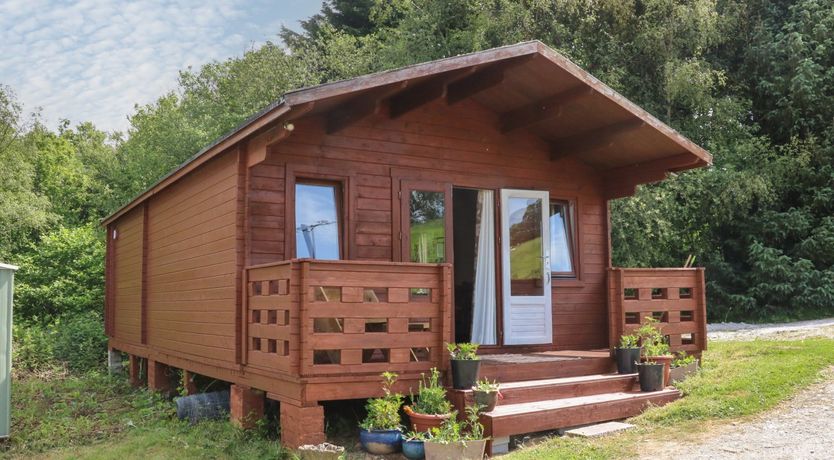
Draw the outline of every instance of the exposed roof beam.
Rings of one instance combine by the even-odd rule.
[[[691,153],[682,153],[650,161],[629,165],[608,170],[603,174],[606,184],[606,199],[613,199],[633,195],[636,185],[655,182],[665,179],[670,172],[676,172],[706,165],[706,161]]]
[[[397,118],[428,103],[446,96],[447,90],[449,84],[463,77],[473,74],[478,70],[479,66],[475,66],[468,68],[444,73],[421,83],[415,85],[389,98],[389,114],[391,118]]]
[[[540,122],[553,117],[559,116],[562,106],[583,97],[590,96],[594,92],[592,88],[583,84],[558,93],[523,107],[500,114],[501,126],[501,131],[505,133]]]
[[[408,85],[408,80],[387,85],[377,90],[370,94],[365,94],[354,97],[350,99],[346,102],[333,109],[327,117],[326,124],[326,130],[328,134],[333,134],[366,117],[374,113],[379,113],[385,99],[404,90]]]
[[[645,124],[641,119],[629,119],[571,136],[555,140],[551,142],[551,160],[555,160],[571,156],[579,156],[588,152],[604,147],[612,147],[616,139],[622,135],[642,128]]]
[[[503,83],[506,72],[510,69],[531,61],[537,55],[527,55],[508,60],[500,63],[492,64],[480,71],[451,83],[447,86],[446,103],[451,105],[471,97],[481,92]]]
[[[265,161],[269,150],[269,146],[285,139],[292,133],[294,127],[291,121],[302,117],[312,110],[315,106],[315,102],[308,102],[295,107],[289,112],[288,112],[280,126],[276,126],[257,137],[253,140],[252,145],[247,146],[247,167],[252,167]]]

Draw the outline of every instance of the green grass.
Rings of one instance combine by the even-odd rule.
[[[629,432],[599,439],[556,438],[530,449],[519,450],[506,458],[514,459],[565,458],[565,459],[626,458],[636,456],[640,443],[649,440],[667,440],[686,437],[693,433],[700,433],[708,425],[758,414],[773,407],[798,391],[819,380],[821,371],[834,364],[834,341],[826,339],[810,339],[797,341],[712,342],[704,357],[704,366],[700,373],[688,379],[679,386],[686,397],[665,406],[653,408],[630,420],[638,428]]]
[[[280,458],[288,455],[277,442],[277,430],[264,427],[247,433],[235,428],[227,421],[204,422],[194,426],[175,420],[173,404],[149,392],[130,388],[123,379],[92,373],[83,376],[45,379],[30,377],[14,381],[13,390],[13,439],[0,446],[0,457],[51,458],[165,458]],[[642,442],[683,438],[729,420],[738,420],[765,411],[819,379],[821,371],[834,363],[834,340],[810,339],[798,341],[713,342],[704,357],[703,371],[680,385],[686,397],[664,407],[654,408],[631,420],[638,428],[622,434],[600,439],[553,438],[535,447],[522,449],[511,454],[507,459],[563,458],[567,459],[626,458],[635,456]]]
[[[227,421],[204,422],[194,426],[176,420],[174,404],[151,392],[131,388],[124,377],[111,377],[97,372],[79,376],[40,378],[31,376],[15,380],[13,386],[12,438],[0,446],[0,457],[87,458],[93,459],[128,458],[280,458],[283,454],[274,431],[270,435],[265,428],[248,433],[236,428]]]

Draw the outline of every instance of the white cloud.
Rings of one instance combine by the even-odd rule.
[[[290,25],[318,11],[318,1],[285,0],[280,2],[233,0],[144,0],[133,2],[98,0],[82,0],[70,3],[63,0],[0,0],[0,83],[12,86],[29,111],[41,106],[47,122],[54,125],[60,118],[69,118],[72,122],[93,121],[100,129],[124,130],[135,105],[149,103],[176,86],[177,72],[189,66],[197,67],[214,59],[223,59],[240,54],[251,43],[259,43],[275,38],[277,22]]]

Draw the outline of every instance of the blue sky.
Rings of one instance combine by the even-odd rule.
[[[0,0],[0,84],[11,86],[29,113],[39,108],[48,126],[55,127],[60,118],[66,118],[73,122],[92,121],[103,130],[126,130],[127,116],[133,112],[134,104],[146,104],[176,87],[177,71],[190,66],[197,67],[212,60],[241,55],[246,49],[269,40],[275,41],[282,24],[298,30],[298,21],[309,17],[320,9],[321,0],[183,0],[179,1],[145,0],[126,2],[99,0],[66,1],[62,0]]]

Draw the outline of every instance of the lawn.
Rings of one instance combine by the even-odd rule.
[[[149,392],[130,388],[123,379],[93,373],[75,377],[26,378],[16,381],[13,390],[13,439],[0,447],[0,456],[55,458],[275,458],[288,455],[277,443],[275,429],[265,427],[246,434],[224,421],[201,423],[193,427],[174,418],[174,405]],[[629,432],[596,440],[553,438],[537,446],[516,451],[507,459],[574,458],[626,458],[634,456],[640,443],[647,440],[684,438],[706,426],[750,416],[771,408],[799,390],[818,380],[822,370],[834,363],[834,340],[810,339],[798,341],[713,342],[705,355],[703,371],[680,385],[686,397],[665,407],[654,408],[631,420],[638,428]]]

